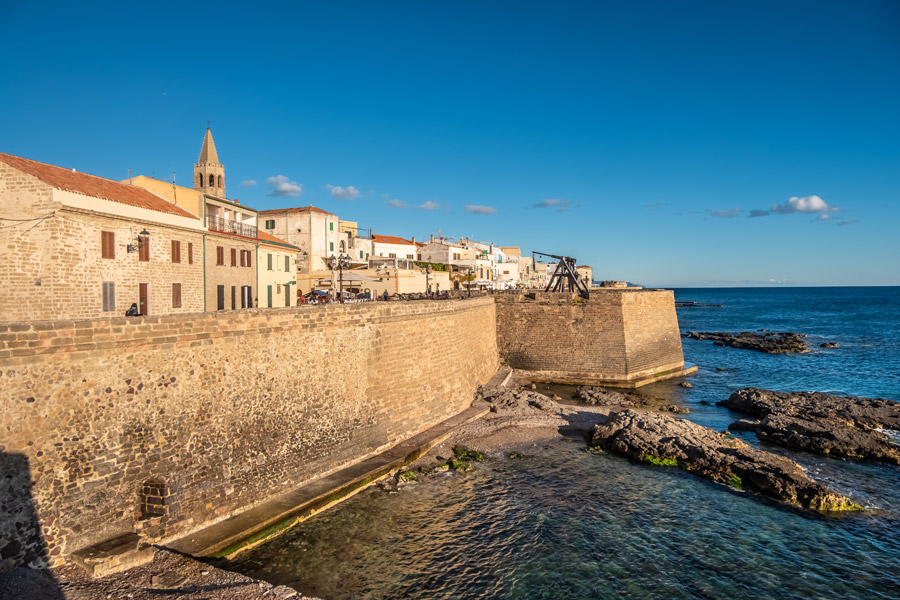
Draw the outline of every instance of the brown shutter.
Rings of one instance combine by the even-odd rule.
[[[172,283],[172,304],[173,308],[181,308],[182,304],[181,295],[181,283]]]
[[[252,256],[251,251],[247,250],[246,253],[246,266],[248,267],[252,267]]]
[[[150,241],[150,237],[143,236],[138,239],[140,239],[139,260],[146,262],[150,260],[150,251],[149,247]]]
[[[224,249],[222,246],[218,246],[217,249],[217,265],[224,265]]]
[[[101,231],[102,241],[102,258],[115,259],[115,236],[114,232]]]
[[[189,264],[193,264],[193,244],[189,242],[188,245],[188,262]]]
[[[236,266],[237,262],[236,255],[236,249],[232,248],[231,251],[231,266]]]
[[[172,240],[171,245],[172,263],[181,263],[180,250],[180,241]]]

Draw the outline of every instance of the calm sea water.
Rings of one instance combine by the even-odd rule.
[[[236,558],[230,568],[331,600],[391,598],[430,599],[499,598],[686,598],[719,599],[900,598],[900,468],[833,460],[774,448],[804,465],[812,475],[868,507],[865,513],[832,518],[805,513],[671,469],[636,464],[615,456],[587,454],[580,439],[566,439],[520,449],[529,457],[515,461],[496,453],[471,474],[437,474],[394,495],[372,488],[275,539]],[[720,308],[679,308],[680,329],[703,331],[785,330],[808,334],[816,353],[784,357],[715,346],[709,341],[684,340],[685,359],[701,366],[690,390],[666,381],[642,389],[681,402],[692,409],[689,419],[722,430],[737,416],[711,404],[743,386],[787,390],[815,390],[900,400],[900,288],[795,288],[791,289],[676,289],[676,299],[724,305]],[[817,350],[822,341],[837,341],[839,348]],[[752,435],[743,434],[748,443],[758,443]]]

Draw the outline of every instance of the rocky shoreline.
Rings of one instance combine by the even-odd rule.
[[[754,431],[760,440],[788,448],[834,457],[879,461],[900,465],[900,448],[884,430],[900,431],[900,404],[883,399],[838,396],[815,392],[787,393],[746,387],[735,392],[726,400],[721,401],[716,404],[744,414],[755,416],[757,420],[740,420],[731,424],[730,429]]]
[[[492,406],[489,415],[467,426],[412,467],[416,473],[426,476],[436,470],[451,468],[461,449],[476,448],[482,453],[498,458],[518,458],[534,443],[566,434],[584,436],[593,452],[607,450],[650,465],[678,467],[697,476],[813,511],[832,512],[862,510],[861,505],[812,479],[798,463],[783,456],[753,447],[738,439],[672,415],[673,412],[688,412],[686,408],[640,392],[627,392],[594,387],[580,387],[574,396],[584,404],[567,404],[539,392],[526,382],[521,381],[508,388],[481,389],[476,397]],[[399,476],[391,485],[404,484]]]
[[[613,451],[633,459],[656,465],[678,467],[698,476],[742,490],[750,490],[780,501],[823,512],[862,510],[859,506],[846,497],[831,490],[809,477],[797,463],[785,457],[748,446],[742,441],[683,419],[661,414],[628,410],[614,412],[605,422],[596,425],[588,432],[587,439],[591,446]]]
[[[761,330],[757,332],[743,332],[737,335],[723,332],[695,332],[689,331],[681,335],[682,338],[701,340],[713,340],[715,345],[743,349],[772,354],[808,353],[810,350],[806,341],[807,335],[790,332],[770,332]]]

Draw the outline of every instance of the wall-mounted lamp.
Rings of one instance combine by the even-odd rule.
[[[138,234],[138,236],[135,241],[131,243],[126,246],[127,252],[130,253],[136,252],[144,245],[143,238],[145,237],[149,237],[150,233],[145,229]]]

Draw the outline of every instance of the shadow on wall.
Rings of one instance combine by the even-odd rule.
[[[48,550],[42,532],[32,494],[32,481],[28,458],[23,455],[0,452],[0,600],[26,600],[35,599],[64,600],[64,595],[48,569]]]

